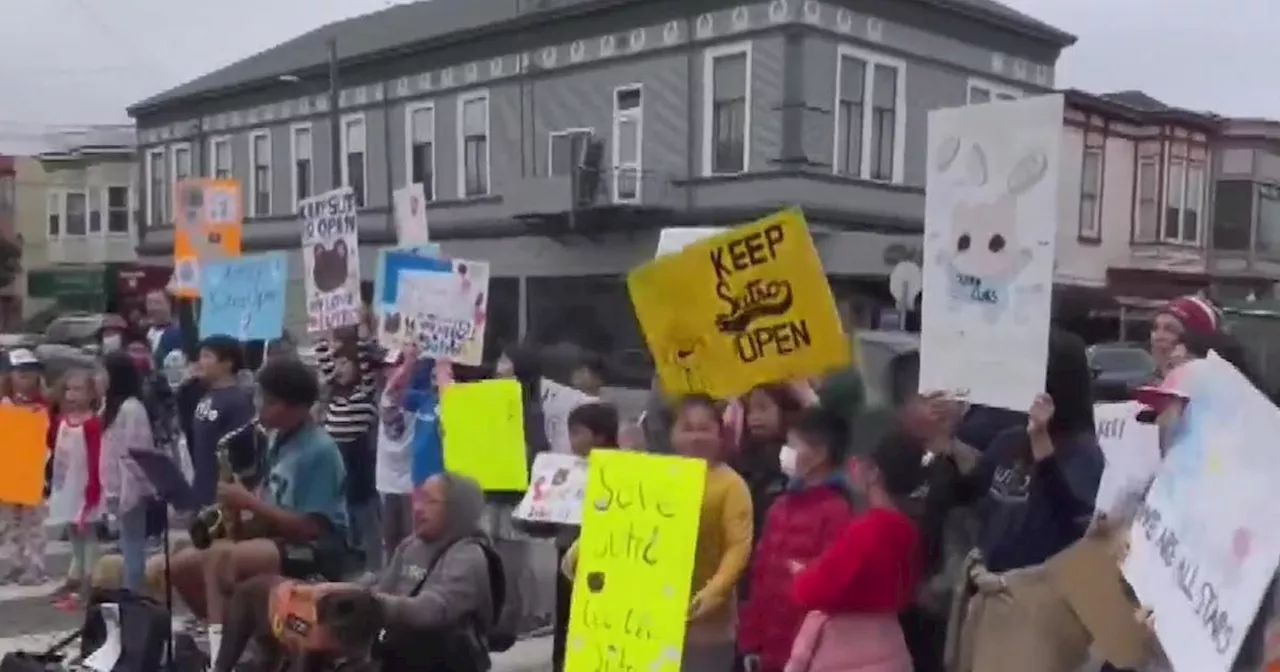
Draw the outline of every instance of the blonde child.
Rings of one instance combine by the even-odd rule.
[[[12,566],[0,581],[25,585],[41,585],[47,581],[45,566],[45,512],[43,504],[35,507],[3,503],[0,507],[0,543],[12,550]],[[16,349],[9,353],[8,389],[3,402],[48,411],[49,407],[44,395],[41,364],[29,349]]]
[[[93,372],[86,370],[72,370],[64,375],[55,392],[59,407],[53,451],[47,521],[49,525],[65,526],[72,549],[71,564],[66,581],[58,592],[70,607],[96,562],[98,525],[103,517],[101,472],[100,463],[103,431],[102,422],[95,411],[99,396]]]

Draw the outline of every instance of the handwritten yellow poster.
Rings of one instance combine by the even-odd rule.
[[[851,352],[821,263],[800,209],[787,209],[753,223],[693,242],[677,253],[661,256],[633,270],[628,279],[629,294],[665,391],[671,395],[705,393],[720,399],[740,395],[756,385],[804,376],[813,376],[850,364]]]
[[[199,295],[199,262],[203,259],[214,259],[241,256],[242,232],[241,189],[239,181],[194,178],[178,182],[175,191],[175,203],[174,272],[172,289],[176,296],[193,298]]]
[[[625,451],[596,449],[591,452],[573,592],[565,662],[565,672],[679,672],[683,648],[707,463],[700,460]]]
[[[503,379],[471,383],[453,383],[443,389],[440,406],[444,469],[471,477],[486,491],[526,491],[529,478],[523,419],[523,405],[520,384],[514,380]]]
[[[4,427],[6,438],[5,468],[0,471],[0,502],[33,506],[41,504],[45,478],[45,466],[48,455],[47,440],[49,417],[46,411],[7,404],[0,405],[0,426]]]

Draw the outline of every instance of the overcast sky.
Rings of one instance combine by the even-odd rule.
[[[413,0],[37,0],[0,0],[0,44],[8,60],[0,61],[0,147],[30,136],[52,125],[125,122],[124,106],[330,21]],[[1226,114],[1280,118],[1280,84],[1272,75],[1280,48],[1274,27],[1280,16],[1280,0],[1080,0],[1004,0],[1009,5],[1073,33],[1081,39],[1061,59],[1057,84],[1095,91],[1139,88],[1168,103]]]

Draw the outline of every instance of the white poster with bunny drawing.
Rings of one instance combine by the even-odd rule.
[[[361,307],[357,212],[354,194],[350,187],[343,187],[300,201],[298,210],[302,225],[302,251],[308,320],[308,332],[315,333],[359,324]]]
[[[1036,395],[1044,391],[1058,213],[1060,163],[1064,104],[1061,94],[939,110],[929,112],[922,313],[920,391],[943,391],[974,403],[1026,412]]]

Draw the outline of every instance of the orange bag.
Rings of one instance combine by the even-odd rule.
[[[285,580],[273,589],[269,602],[269,611],[273,635],[289,652],[335,652],[338,647],[328,631],[318,623],[317,605],[321,597],[337,584],[322,583],[314,584]]]

